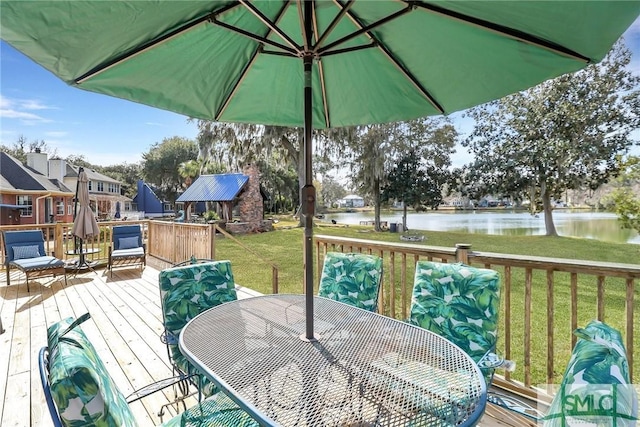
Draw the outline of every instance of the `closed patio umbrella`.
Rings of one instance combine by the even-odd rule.
[[[75,216],[72,230],[72,234],[80,239],[79,251],[80,259],[79,268],[84,262],[84,255],[82,251],[83,242],[90,236],[99,235],[100,230],[94,215],[90,207],[89,201],[88,178],[84,168],[80,167],[76,187],[76,203],[79,205],[75,211]]]
[[[346,0],[324,1],[80,1],[33,2],[5,0],[0,3],[1,38],[73,86],[177,112],[192,117],[221,121],[304,127],[305,183],[302,198],[305,221],[304,253],[307,324],[304,338],[313,339],[313,288],[312,225],[315,197],[312,181],[312,129],[397,121],[454,112],[513,93],[564,73],[576,71],[603,58],[614,43],[640,13],[640,1],[350,1]]]

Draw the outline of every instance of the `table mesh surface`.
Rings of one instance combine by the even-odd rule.
[[[460,425],[477,418],[484,409],[484,381],[472,360],[456,346],[431,332],[395,320],[323,298],[314,298],[314,318],[316,342],[305,342],[299,338],[305,332],[304,295],[269,295],[227,303],[201,314],[185,327],[181,336],[182,351],[214,381],[273,421],[277,426],[433,426]]]

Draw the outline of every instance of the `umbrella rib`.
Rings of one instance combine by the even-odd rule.
[[[239,0],[241,4],[253,14],[271,30],[284,40],[294,50],[299,54],[302,54],[301,48],[281,29],[259,10],[251,3],[246,0]]]
[[[220,21],[213,19],[210,23],[214,24],[251,39],[261,44],[264,44],[279,48],[279,49],[283,50],[289,54],[289,56],[298,57],[300,56],[300,52],[287,46],[280,43],[276,42],[242,29]]]
[[[335,0],[336,5],[340,8],[340,12],[336,15],[325,31],[320,37],[316,37],[317,42],[314,48],[315,51],[324,42],[331,32],[332,32],[339,22],[354,4],[354,0],[350,0],[344,5],[336,1]]]
[[[362,25],[359,20],[355,20],[353,13],[350,9],[346,13],[357,25],[360,29],[331,43],[324,47],[317,50],[317,54],[321,56],[335,47],[361,35],[366,34],[371,37],[371,30],[387,23],[403,15],[412,11],[413,9],[410,4],[396,12],[366,26]]]
[[[264,45],[260,43],[247,64],[243,69],[238,80],[235,83],[229,95],[227,96],[218,112],[216,112],[215,120],[218,121],[219,119],[226,110],[231,100],[237,91],[260,53],[264,53]],[[275,22],[276,24],[279,22],[287,8],[286,2],[278,12]],[[265,39],[269,36],[271,29],[268,29],[264,37]],[[292,55],[282,52],[277,53],[290,56]]]
[[[234,96],[239,88],[241,84],[244,80],[249,70],[250,70],[258,56],[262,51],[262,45],[259,45],[258,49],[256,49],[247,64],[243,69],[240,75],[240,77],[235,83],[230,93],[223,102],[221,107],[215,116],[215,121],[219,121],[221,116],[223,115]]]
[[[136,48],[131,51],[112,60],[93,68],[86,73],[75,79],[75,83],[79,85],[103,72],[132,58],[174,38],[195,27],[212,19],[215,19],[215,16],[238,6],[240,4],[235,2],[213,13],[208,13],[185,24],[170,32],[148,42]]]
[[[591,59],[566,47],[538,37],[531,34],[488,21],[452,11],[436,5],[410,1],[408,5],[414,5],[428,11],[466,23],[498,34],[503,35],[530,45],[537,46],[561,55],[586,63],[592,63]]]
[[[363,34],[363,31],[372,41],[374,46],[378,47],[396,67],[417,89],[441,115],[445,113],[444,108],[439,104],[426,88],[424,88],[414,75],[401,64],[392,54],[377,38],[371,31],[369,31],[372,26],[378,26],[413,9],[410,8],[406,8],[401,11],[395,13],[384,18],[369,26],[365,27],[363,26],[357,16],[350,10],[347,15],[352,21],[357,26],[362,29],[352,34]],[[340,40],[324,48],[326,50],[341,41]],[[329,54],[333,52],[327,52],[324,54]],[[351,35],[344,38],[351,38]],[[350,50],[347,47],[345,51]]]
[[[324,69],[322,61],[319,59],[317,62],[321,89],[323,110],[324,114],[325,121],[325,125],[327,128],[330,127],[330,118],[328,106],[328,102],[326,88],[326,83],[324,73]],[[318,28],[317,15],[314,7],[313,12],[313,29],[316,41],[318,40],[319,30]],[[337,21],[335,18],[323,36],[326,36],[328,31],[330,31]],[[345,14],[341,12],[338,16],[342,16]],[[342,10],[347,9],[347,11],[349,7],[347,7]],[[316,42],[316,47],[318,44]]]

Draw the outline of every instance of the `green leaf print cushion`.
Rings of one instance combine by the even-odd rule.
[[[500,285],[498,273],[494,270],[477,268],[458,263],[450,264],[425,261],[418,261],[416,267],[409,322],[413,324],[429,330],[452,341],[470,355],[478,363],[485,354],[494,350],[497,340],[497,332],[500,303]],[[488,385],[494,369],[483,368]]]
[[[580,424],[629,426],[634,425],[638,415],[638,403],[636,391],[630,383],[629,367],[621,334],[615,329],[602,322],[593,320],[584,328],[575,329],[574,333],[578,338],[560,385],[544,421],[544,427],[558,427],[575,424]]]
[[[382,276],[382,260],[379,256],[356,253],[348,253],[328,252],[325,257],[319,288],[319,296],[328,298],[370,311],[376,312],[380,284]]]
[[[225,260],[190,265],[166,269],[160,272],[159,277],[164,326],[167,334],[169,350],[171,354],[172,362],[184,373],[193,373],[198,371],[183,356],[178,347],[178,337],[182,329],[193,317],[210,308],[237,299],[235,284],[230,261]],[[202,375],[200,375],[200,389],[205,396],[211,396],[215,391],[213,384]]]
[[[90,425],[100,427],[118,426],[133,427],[137,424],[125,399],[108,373],[102,361],[78,324],[90,317],[86,315],[74,322],[74,318],[68,318],[54,324],[48,328],[49,368],[49,379],[52,396],[58,410],[63,425],[71,427]]]

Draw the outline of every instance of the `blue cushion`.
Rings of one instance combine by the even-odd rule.
[[[139,246],[139,239],[136,235],[131,237],[121,238],[119,240],[119,245],[118,249],[120,250],[125,249],[129,249],[138,248]]]
[[[39,249],[38,245],[30,245],[26,246],[14,246],[13,249],[14,256],[14,260],[40,257]]]

